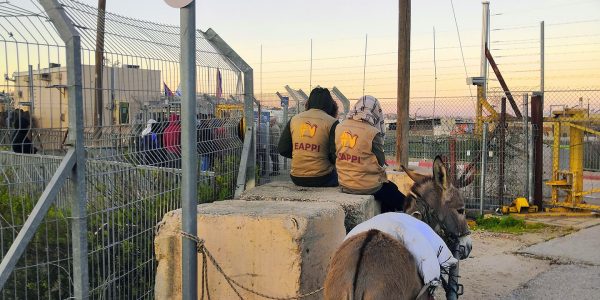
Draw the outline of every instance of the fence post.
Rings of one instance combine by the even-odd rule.
[[[180,9],[180,23],[181,59],[180,66],[182,95],[181,114],[182,180],[181,193],[182,215],[182,230],[194,236],[197,234],[197,200],[198,156],[196,148],[197,142],[196,112],[197,108],[196,101],[196,40],[195,1],[191,1],[188,5]],[[197,300],[197,254],[195,242],[189,239],[182,238],[182,284],[183,300]]]
[[[505,178],[504,179],[505,158],[505,141],[506,133],[505,135],[506,123],[506,97],[502,97],[501,102],[501,111],[499,125],[498,123],[499,129],[499,169],[498,192],[498,203],[500,209],[503,205]]]
[[[204,34],[205,37],[221,54],[230,59],[233,64],[243,72],[244,76],[244,118],[245,122],[244,135],[244,143],[236,187],[235,196],[239,196],[243,190],[254,187],[256,183],[255,175],[256,161],[256,146],[254,134],[254,122],[253,103],[254,99],[253,86],[253,69],[225,42],[213,29],[209,28]]]
[[[480,171],[481,169],[480,180],[480,215],[483,215],[483,206],[485,195],[485,191],[486,185],[485,185],[487,166],[487,161],[488,151],[487,144],[488,124],[487,122],[483,124],[482,144],[481,157],[481,164]]]
[[[523,96],[523,139],[524,155],[526,166],[525,178],[524,185],[524,192],[525,198],[529,200],[529,179],[530,181],[529,174],[530,170],[529,165],[530,167],[529,160],[530,162],[529,151],[529,139],[528,116],[528,94],[525,93]]]
[[[534,92],[531,101],[531,105],[532,125],[534,129],[533,147],[534,153],[534,160],[533,181],[534,187],[533,196],[534,204],[541,210],[543,206],[543,192],[542,188],[543,172],[543,95],[539,92]]]
[[[70,148],[74,150],[75,158],[75,165],[72,170],[70,178],[71,183],[69,190],[71,205],[71,217],[73,260],[73,273],[74,295],[76,299],[87,299],[89,295],[89,280],[87,254],[87,214],[86,207],[87,203],[86,190],[85,166],[86,162],[83,133],[83,103],[82,80],[81,49],[79,33],[75,29],[58,0],[42,0],[41,3],[66,45],[67,72],[69,111],[69,130],[67,141]]]

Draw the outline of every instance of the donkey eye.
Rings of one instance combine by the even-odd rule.
[[[456,211],[460,214],[464,214],[465,213],[465,209],[463,208],[459,209]]]

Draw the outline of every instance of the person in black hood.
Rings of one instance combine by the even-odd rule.
[[[311,187],[329,187],[338,185],[338,180],[335,168],[336,155],[335,142],[335,129],[339,122],[337,121],[338,107],[327,88],[317,88],[313,89],[305,106],[306,110],[291,118],[282,133],[278,145],[279,154],[292,160],[290,176],[295,185]]]
[[[28,137],[31,127],[30,114],[20,109],[18,109],[13,112],[12,122],[12,126],[15,130],[12,137],[12,148],[15,153],[35,154],[37,150],[33,145],[32,140]]]

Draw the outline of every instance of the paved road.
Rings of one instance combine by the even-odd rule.
[[[539,275],[525,284],[524,286],[511,292],[511,294],[503,299],[542,299],[546,300],[553,299],[600,299],[600,266],[568,265],[559,265],[550,270]]]
[[[600,226],[594,226],[569,235],[523,249],[520,253],[534,255],[541,258],[547,258],[555,260],[560,263],[549,270],[542,273],[519,288],[511,292],[505,299],[600,299]]]

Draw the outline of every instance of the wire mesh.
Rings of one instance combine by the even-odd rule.
[[[88,223],[88,263],[90,275],[90,299],[152,299],[156,266],[153,241],[156,225],[166,212],[180,208],[181,156],[180,110],[179,27],[138,20],[110,13],[105,14],[104,54],[101,67],[96,66],[96,32],[99,11],[94,7],[72,0],[59,0],[81,37],[84,139],[87,159],[86,167]],[[0,66],[4,74],[0,96],[0,176],[0,237],[2,258],[66,152],[65,143],[69,119],[66,62],[64,44],[43,11],[34,0],[29,6],[0,2],[0,45],[3,49]],[[197,30],[197,154],[199,158],[198,203],[227,199],[233,196],[243,141],[240,130],[243,113],[242,99],[244,95],[242,72],[207,39],[204,32]],[[69,201],[64,187],[0,296],[4,299],[65,299],[74,295],[69,277],[72,273],[69,220]]]

